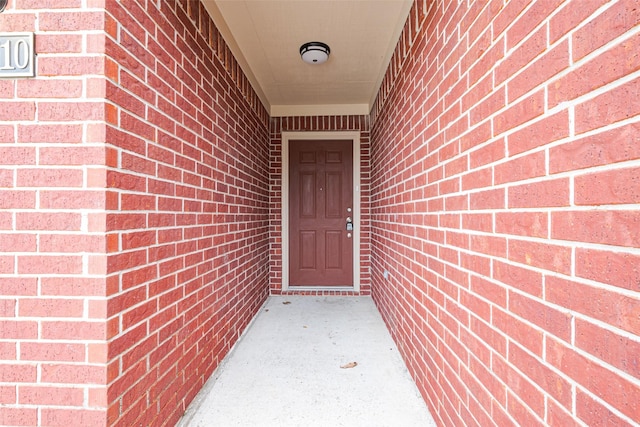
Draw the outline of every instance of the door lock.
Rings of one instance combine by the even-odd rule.
[[[352,217],[347,217],[346,222],[346,231],[353,231],[354,227],[353,222],[351,218]]]

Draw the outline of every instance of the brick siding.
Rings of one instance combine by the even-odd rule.
[[[640,296],[640,55],[640,11],[635,0],[457,0],[415,0],[370,116],[269,117],[200,1],[11,0],[0,18],[0,30],[36,32],[37,79],[0,80],[0,425],[173,425],[238,338],[268,295],[282,293],[281,190],[282,131],[359,131],[361,136],[361,295],[372,294],[417,384],[439,425],[626,425],[640,422]]]
[[[438,425],[622,425],[640,422],[640,355],[640,208],[640,73],[640,10],[636,1],[575,0],[571,1],[415,1],[372,111],[371,151],[372,293]]]
[[[107,366],[103,354],[107,329],[105,317],[107,283],[103,269],[107,259],[104,214],[107,201],[104,185],[105,169],[103,74],[105,61],[101,44],[104,11],[96,8],[81,8],[81,1],[12,1],[0,16],[0,31],[36,32],[37,79],[0,80],[0,425],[106,425],[106,406]]]
[[[160,2],[160,9],[150,3],[107,2],[107,19],[110,23],[105,49],[111,65],[106,86],[107,104],[112,112],[107,121],[107,145],[111,162],[107,171],[108,203],[106,215],[108,250],[107,266],[108,383],[108,425],[173,425],[252,319],[268,295],[269,193],[269,147],[268,116],[200,2]]]
[[[173,425],[248,324],[268,295],[269,195],[269,117],[200,2],[106,2],[82,7],[82,1],[71,1],[12,2],[0,18],[2,31],[36,31],[38,79],[0,81],[0,136],[0,279],[3,285],[0,300],[0,379],[0,425]]]

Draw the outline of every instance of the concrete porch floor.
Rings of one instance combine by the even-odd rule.
[[[371,298],[367,297],[353,297],[275,296],[269,298],[243,336],[193,401],[178,425],[185,426],[434,426],[435,423],[410,376]],[[358,363],[354,368],[340,368],[351,362]]]

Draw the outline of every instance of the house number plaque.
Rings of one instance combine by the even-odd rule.
[[[35,60],[34,37],[34,33],[0,33],[0,78],[35,77]]]

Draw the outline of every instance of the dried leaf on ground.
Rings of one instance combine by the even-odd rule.
[[[289,301],[284,301],[283,304],[286,305],[291,304],[291,302]]]
[[[348,369],[356,367],[358,365],[357,362],[351,362],[341,366],[340,368],[343,369]]]

